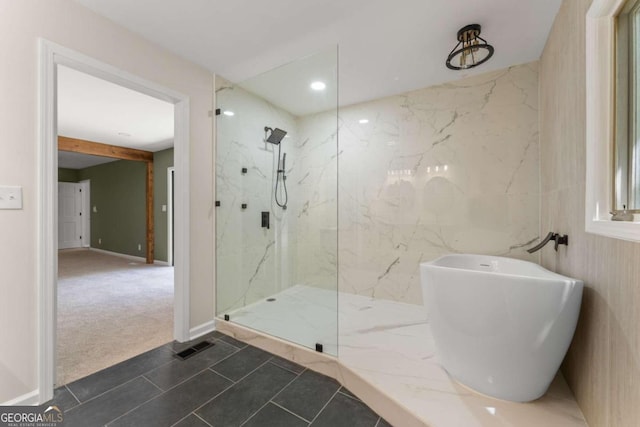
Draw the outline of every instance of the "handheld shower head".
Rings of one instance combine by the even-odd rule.
[[[264,128],[266,136],[265,141],[269,143],[277,145],[280,144],[280,143],[287,133],[287,132],[281,129],[277,128],[273,129],[269,127]]]

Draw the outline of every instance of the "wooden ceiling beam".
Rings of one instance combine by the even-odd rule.
[[[153,152],[117,146],[78,139],[61,136],[58,136],[58,149],[62,151],[66,151],[125,160],[141,161],[148,162],[153,162]]]

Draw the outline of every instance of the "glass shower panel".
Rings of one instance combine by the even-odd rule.
[[[216,269],[217,317],[229,316],[229,321],[314,349],[320,348],[327,353],[337,355],[337,87],[337,48],[332,48],[293,62],[239,83],[233,83],[217,76],[216,101],[219,112],[216,123]]]

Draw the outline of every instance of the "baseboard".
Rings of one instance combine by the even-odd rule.
[[[110,255],[115,256],[143,263],[146,263],[146,257],[141,257],[125,254],[123,254],[106,250],[90,247],[89,250]],[[164,261],[154,260],[154,264],[168,266],[168,262]]]
[[[214,319],[210,321],[202,324],[190,329],[189,334],[191,341],[197,338],[215,330],[215,326],[216,324]]]
[[[3,403],[0,403],[0,406],[35,406],[39,404],[39,398],[40,394],[38,389],[35,390]]]

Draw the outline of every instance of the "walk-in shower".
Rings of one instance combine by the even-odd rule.
[[[216,107],[235,114],[216,116],[216,301],[218,318],[330,354],[337,354],[337,63],[337,52],[335,48],[296,61],[237,84],[216,77]],[[319,79],[326,83],[324,92],[312,91],[309,85]]]

